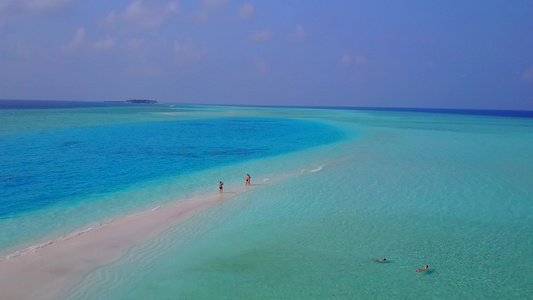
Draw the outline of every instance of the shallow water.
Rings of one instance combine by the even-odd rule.
[[[533,159],[532,119],[520,119],[407,113],[339,111],[332,114],[317,110],[317,115],[343,130],[354,133],[350,139],[334,144],[273,158],[248,162],[231,168],[250,170],[257,186],[252,190],[208,210],[192,219],[169,230],[148,243],[134,247],[118,262],[94,271],[75,287],[67,298],[176,299],[256,299],[391,298],[395,299],[442,298],[448,299],[467,298],[530,298],[533,273],[526,266],[531,265],[533,252]],[[261,179],[290,174],[287,179],[268,185]],[[415,273],[426,264],[430,265],[430,271]],[[374,258],[387,257],[387,263],[373,262]]]
[[[532,292],[533,272],[527,267],[533,263],[533,119],[378,111],[226,107],[195,107],[181,108],[169,115],[168,108],[152,107],[129,110],[121,115],[122,108],[100,108],[85,110],[76,121],[38,126],[29,121],[27,132],[49,130],[156,121],[163,117],[176,121],[226,117],[270,118],[307,120],[336,136],[321,137],[316,130],[311,138],[317,143],[289,151],[219,165],[213,168],[158,178],[151,178],[115,191],[90,195],[91,203],[72,206],[57,205],[44,209],[0,220],[4,224],[21,224],[20,231],[39,216],[59,216],[45,232],[54,232],[61,228],[82,228],[93,222],[208,191],[223,177],[231,195],[231,186],[244,183],[244,174],[251,173],[253,186],[250,190],[212,207],[173,227],[146,243],[132,247],[118,262],[94,270],[70,290],[65,299],[268,299],[377,298],[381,299],[456,298],[528,299]],[[21,131],[10,128],[4,136],[18,135]],[[427,263],[431,270],[421,273],[414,272]],[[377,263],[370,259],[387,257],[387,263]]]

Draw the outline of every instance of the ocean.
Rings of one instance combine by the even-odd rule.
[[[92,105],[70,106],[66,103],[10,108],[0,105],[0,179],[0,257],[6,258],[15,251],[125,216],[199,194],[218,193],[219,180],[229,186],[243,184],[247,172],[252,176],[252,189],[211,207],[174,226],[149,241],[131,248],[117,261],[95,269],[70,289],[64,299],[415,299],[427,298],[526,299],[532,294],[533,232],[533,120],[531,113],[463,111],[386,110],[183,105]],[[427,264],[429,271],[414,272]],[[387,257],[383,264],[371,259]]]

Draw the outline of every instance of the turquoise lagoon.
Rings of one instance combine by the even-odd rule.
[[[216,194],[218,180],[224,181],[230,194],[233,186],[243,184],[246,173],[252,174],[252,189],[203,211],[145,243],[130,248],[120,260],[94,270],[72,288],[64,299],[414,299],[421,298],[528,299],[532,293],[533,257],[533,119],[489,116],[360,110],[177,105],[174,109],[166,106],[1,110],[0,142],[2,146],[2,209],[0,213],[0,249],[5,255],[19,247],[28,246],[142,210],[212,191]],[[419,274],[414,272],[427,263],[431,270]],[[388,263],[376,263],[370,259],[386,257]]]

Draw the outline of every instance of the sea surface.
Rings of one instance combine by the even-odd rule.
[[[145,243],[130,248],[120,260],[94,270],[74,286],[63,299],[475,299],[529,299],[533,293],[533,131],[531,112],[433,111],[176,105],[114,105],[53,103],[25,104],[15,108],[0,103],[0,259],[7,259],[15,252],[124,216],[197,195],[217,192],[219,180],[228,187],[243,184],[246,173],[252,176],[252,189],[203,211]],[[414,272],[427,264],[429,271]],[[385,257],[385,264],[373,261]]]

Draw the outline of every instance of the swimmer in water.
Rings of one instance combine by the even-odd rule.
[[[418,269],[417,268],[416,272],[422,272],[428,270],[429,266],[427,265],[425,265],[424,268]]]
[[[223,193],[223,184],[221,180],[219,183],[219,193]]]
[[[371,259],[374,260],[376,262],[385,262],[386,260],[386,258],[379,259],[373,258]]]

